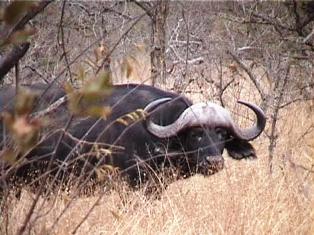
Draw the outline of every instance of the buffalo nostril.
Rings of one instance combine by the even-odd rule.
[[[220,155],[216,155],[212,156],[207,156],[203,158],[203,160],[198,163],[199,170],[205,175],[210,175],[215,173],[223,169],[224,165],[224,160],[222,156]]]
[[[223,162],[223,160],[224,160],[222,156],[207,156],[206,159],[207,162],[212,163],[216,163]]]
[[[205,158],[207,163],[208,163],[209,167],[217,169],[222,169],[224,165],[224,160],[222,156],[208,156]]]

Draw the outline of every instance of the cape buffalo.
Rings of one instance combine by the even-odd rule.
[[[53,158],[54,164],[64,171],[69,170],[74,160],[81,162],[80,167],[87,169],[92,166],[112,166],[118,169],[132,181],[137,181],[146,168],[157,170],[164,166],[171,166],[178,167],[183,174],[190,175],[194,173],[211,174],[223,169],[224,161],[222,154],[225,148],[228,152],[229,156],[235,159],[242,159],[256,156],[254,148],[249,142],[259,136],[264,129],[266,121],[263,111],[256,105],[242,101],[237,101],[253,111],[256,116],[256,124],[249,128],[241,128],[236,124],[227,110],[219,105],[210,102],[193,104],[188,98],[178,94],[161,90],[152,86],[131,84],[114,85],[110,96],[106,97],[102,100],[102,105],[112,107],[111,114],[105,118],[83,117],[72,117],[66,106],[66,101],[62,103],[52,112],[48,114],[54,122],[50,123],[50,127],[45,131],[44,140],[33,149],[26,158],[30,162],[36,162]],[[40,95],[41,101],[45,105],[55,102],[66,94],[62,88],[53,87]],[[3,88],[0,92],[0,112],[6,110],[12,110],[12,102],[14,95],[14,88]],[[43,92],[47,85],[36,85],[29,88],[38,92]],[[0,146],[4,147],[3,134],[0,135]],[[0,134],[5,132],[1,121]]]

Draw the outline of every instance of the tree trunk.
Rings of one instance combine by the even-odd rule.
[[[158,0],[158,5],[154,11],[152,15],[152,27],[151,46],[152,50],[151,55],[152,77],[152,82],[153,86],[158,82],[165,84],[166,80],[166,58],[165,54],[166,48],[166,31],[165,26],[169,8],[169,0]]]

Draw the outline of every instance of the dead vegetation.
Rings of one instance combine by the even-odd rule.
[[[305,103],[286,110],[287,114],[280,121],[280,135],[285,137],[280,139],[276,153],[274,174],[269,174],[267,156],[268,152],[266,138],[261,138],[254,143],[258,152],[258,159],[253,161],[235,161],[227,158],[226,167],[223,171],[209,177],[199,175],[172,183],[159,195],[159,199],[145,195],[145,187],[138,190],[133,190],[122,184],[104,193],[103,188],[98,188],[94,195],[86,197],[61,191],[48,197],[40,197],[26,230],[30,234],[139,234],[154,234],[158,233],[167,234],[312,234],[314,217],[313,156],[314,152],[313,143],[313,134],[307,134],[309,129],[313,127],[312,113],[308,112],[309,105]],[[17,234],[22,224],[37,196],[24,189],[19,200],[12,194],[2,202],[1,234]],[[298,113],[298,115],[288,115],[288,113]]]
[[[11,189],[0,197],[0,234],[179,234],[314,234],[314,105],[310,97],[313,75],[311,68],[311,53],[306,50],[306,60],[300,62],[300,68],[295,65],[297,59],[285,55],[282,65],[274,54],[281,54],[280,50],[271,43],[277,39],[271,28],[272,18],[265,18],[264,14],[257,15],[249,13],[252,18],[231,17],[223,13],[218,20],[199,9],[191,5],[189,18],[182,12],[180,20],[171,22],[171,27],[168,52],[167,83],[157,85],[165,89],[180,91],[195,101],[202,100],[214,100],[228,107],[237,119],[244,124],[251,121],[250,114],[241,112],[235,104],[238,99],[248,100],[263,104],[262,98],[270,98],[265,105],[268,109],[268,126],[262,136],[253,143],[257,150],[258,159],[253,161],[235,161],[225,156],[226,166],[224,170],[209,177],[198,175],[167,184],[158,185],[163,190],[157,195],[146,195],[149,188],[144,186],[137,190],[129,188],[125,183],[117,181],[110,186],[99,184],[88,197],[78,193],[73,189],[55,191],[49,195],[43,196],[25,187],[19,192]],[[148,30],[143,22],[139,22],[131,35],[125,34],[129,26],[128,22],[117,23],[131,16],[133,20],[140,15],[138,8],[124,12],[123,4],[112,4],[109,9],[104,6],[102,10],[110,10],[113,15],[105,15],[105,20],[100,22],[89,13],[98,11],[97,3],[87,6],[80,3],[71,3],[65,14],[66,29],[69,33],[67,37],[67,42],[76,41],[73,50],[67,51],[69,58],[73,63],[72,71],[75,85],[79,85],[83,82],[80,78],[95,74],[101,66],[110,63],[114,83],[132,82],[151,83],[151,73],[150,55],[142,43],[131,47],[130,38],[135,42],[148,40],[139,40],[142,31]],[[60,42],[56,43],[50,35],[56,35],[56,26],[33,37],[37,41],[21,65],[24,83],[62,81],[71,80],[64,61],[64,54]],[[233,59],[220,54],[225,49],[221,45],[233,47],[244,37],[241,33],[247,30],[240,24],[255,23],[263,26],[250,29],[256,37],[251,36],[254,43],[258,42],[257,46],[248,48],[244,44],[239,45]],[[212,23],[214,33],[194,30],[195,26],[204,26],[207,21]],[[38,20],[43,29],[50,19],[57,26],[60,20],[41,16]],[[288,32],[287,38],[293,46],[292,31],[279,26],[281,36]],[[105,26],[108,31],[107,44],[99,39]],[[56,4],[47,9],[47,15],[54,15],[59,9]],[[201,24],[195,16],[197,12],[206,16]],[[71,20],[80,8],[79,23]],[[275,37],[266,43],[267,36],[260,37],[258,33]],[[9,83],[13,81],[14,76],[10,74],[4,82]],[[272,155],[272,173],[269,169],[270,159],[270,151]],[[116,50],[114,46],[119,41],[122,46]],[[76,59],[81,56],[80,63],[75,63]],[[73,43],[64,46],[72,49]],[[256,80],[261,90],[256,89]],[[282,103],[277,102],[281,95]],[[207,32],[212,39],[207,39]],[[95,35],[95,42],[90,38]],[[286,79],[290,82],[281,84]],[[247,44],[251,44],[249,36]],[[265,97],[260,96],[266,91]],[[278,112],[275,118],[276,106]],[[185,48],[191,49],[186,53]],[[302,80],[303,76],[309,80]],[[232,29],[238,30],[235,34]]]

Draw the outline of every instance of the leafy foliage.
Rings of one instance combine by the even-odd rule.
[[[11,165],[17,160],[19,156],[22,156],[30,150],[34,146],[35,146],[39,138],[40,131],[44,123],[42,119],[32,117],[32,113],[34,108],[35,100],[37,95],[30,91],[26,89],[21,88],[21,89],[16,97],[15,104],[14,113],[5,112],[1,113],[2,118],[5,126],[8,130],[10,134],[13,143],[10,147],[3,149],[2,156],[5,161]]]
[[[37,6],[37,3],[32,1],[12,1],[3,11],[2,15],[3,25],[2,24],[3,29],[2,33],[4,37],[0,41],[0,47],[11,44],[18,45],[21,43],[26,42],[29,38],[31,36],[35,34],[36,30],[32,27],[28,25],[24,27],[14,29],[23,16],[31,10]]]
[[[112,85],[110,75],[111,74],[107,72],[103,72],[95,77],[88,79],[82,74],[83,85],[81,89],[76,89],[68,83],[65,86],[65,90],[68,96],[68,105],[70,112],[76,115],[83,116],[88,116],[106,118],[111,112],[111,108],[107,106],[101,106],[101,100],[110,95],[112,91]]]
[[[36,3],[35,3],[31,1],[12,1],[6,8],[4,12],[3,19],[6,24],[12,25],[16,24],[25,13],[26,12],[30,9],[35,6]]]

